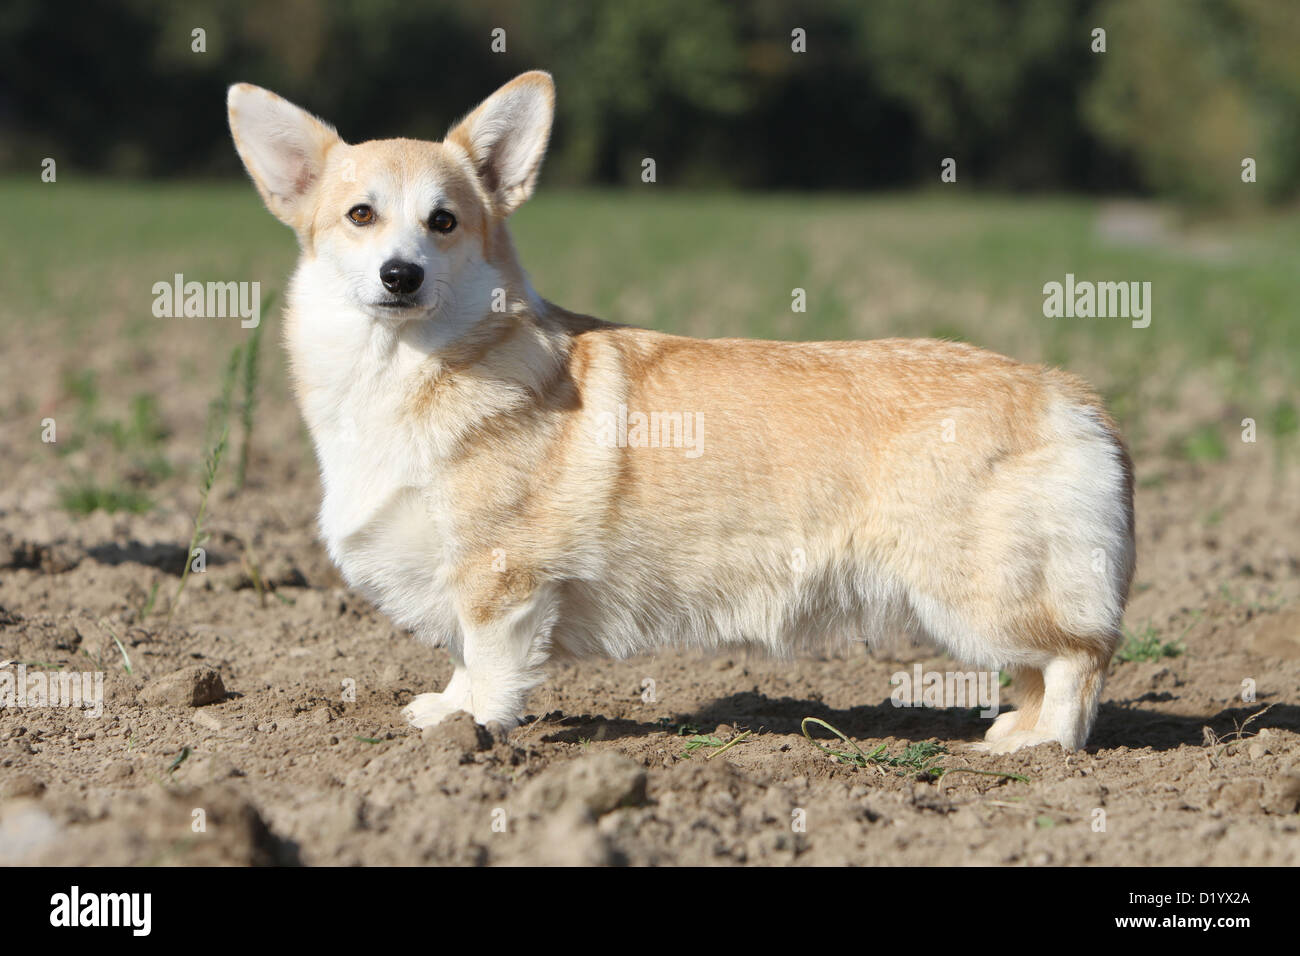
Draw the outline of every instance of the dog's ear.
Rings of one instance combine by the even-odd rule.
[[[456,125],[447,135],[447,141],[457,143],[468,152],[479,176],[500,215],[509,215],[532,194],[547,146],[553,118],[555,93],[551,75],[541,71],[532,71],[520,75],[500,88]]]
[[[342,142],[333,128],[291,103],[267,90],[241,82],[230,87],[227,98],[229,123],[236,149],[268,208],[279,219],[297,230],[306,227],[310,212],[309,198],[318,186],[324,170],[326,154],[331,147]]]

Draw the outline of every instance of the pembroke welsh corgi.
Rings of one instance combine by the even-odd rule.
[[[554,86],[549,74],[529,71],[504,85],[436,142],[395,139],[349,145],[327,124],[265,89],[241,83],[228,90],[229,121],[236,148],[268,208],[296,232],[302,252],[287,295],[285,335],[295,392],[318,455],[324,489],[319,530],[344,577],[401,626],[450,653],[455,670],[443,692],[417,695],[403,713],[418,728],[460,711],[507,729],[517,724],[551,657],[626,656],[669,645],[704,648],[749,644],[782,654],[817,639],[867,639],[903,627],[974,666],[1015,672],[1024,700],[991,724],[980,746],[1000,752],[1049,741],[1078,749],[1088,736],[1121,621],[1135,562],[1131,463],[1113,422],[1091,389],[1071,375],[952,342],[902,339],[804,344],[737,339],[695,340],[576,315],[541,298],[518,261],[506,221],[534,190],[553,122]]]

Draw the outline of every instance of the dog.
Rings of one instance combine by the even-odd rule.
[[[872,638],[902,627],[976,667],[1011,670],[1025,696],[1018,710],[999,714],[978,746],[1000,752],[1053,741],[1070,750],[1085,745],[1116,644],[1135,562],[1131,462],[1115,424],[1086,384],[1063,371],[1021,363],[969,345],[932,340],[801,343],[680,337],[576,315],[540,297],[521,266],[506,223],[534,190],[550,136],[556,92],[547,72],[527,72],[501,87],[436,142],[395,139],[346,144],[329,125],[269,91],[243,83],[228,89],[229,123],[236,149],[268,209],[296,232],[302,252],[286,297],[284,334],[294,391],[318,455],[323,487],[319,532],[344,578],[402,627],[450,653],[455,669],[445,690],[416,695],[403,714],[414,727],[430,726],[461,710],[505,730],[518,725],[550,659],[634,655],[662,647],[756,646],[783,656],[816,641]]]

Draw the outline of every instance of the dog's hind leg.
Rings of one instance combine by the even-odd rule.
[[[994,752],[1009,752],[1024,747],[1056,741],[1066,750],[1080,749],[1086,741],[1096,715],[1110,653],[1099,649],[1080,649],[1051,658],[1039,677],[1040,694],[1036,716],[1029,707],[999,717],[986,737],[985,747]]]
[[[1087,739],[1095,719],[1111,652],[1098,649],[1057,658],[1048,664],[1044,672],[1045,690],[1041,712],[1034,730],[1058,742],[1067,750],[1082,748]]]
[[[1044,678],[1041,670],[1032,666],[1013,669],[1013,685],[1019,698],[1017,709],[1000,714],[993,722],[984,736],[985,745],[991,745],[1003,740],[1015,732],[1032,729],[1038,721],[1044,696]]]

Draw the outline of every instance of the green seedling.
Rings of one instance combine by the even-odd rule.
[[[242,426],[242,434],[235,480],[236,491],[244,489],[251,446],[251,440],[255,419],[257,390],[259,374],[260,340],[264,324],[260,322],[253,330],[243,354],[242,371],[243,396],[240,409]],[[268,310],[275,297],[275,292],[270,292],[263,305],[264,310]]]
[[[1125,629],[1125,641],[1116,655],[1119,660],[1125,662],[1135,662],[1142,661],[1151,662],[1180,656],[1186,651],[1181,637],[1174,641],[1164,641],[1150,622],[1147,622],[1141,630],[1136,632]],[[1195,623],[1183,631],[1183,637]]]
[[[186,551],[185,564],[176,594],[168,611],[168,624],[177,606],[186,586],[193,564],[194,551],[208,538],[205,523],[209,498],[226,449],[229,432],[228,416],[235,375],[239,366],[240,350],[237,346],[232,352],[222,382],[220,397],[214,402],[208,430],[210,435],[219,427],[219,435],[209,447],[205,459],[200,484],[200,501],[194,522],[192,535]]]
[[[105,624],[102,620],[99,625],[108,633],[121,654],[123,661],[123,667],[128,676],[133,676],[132,662],[125,648],[114,631]]]
[[[688,757],[692,755],[697,751],[706,747],[722,747],[725,743],[719,738],[712,735],[695,735],[686,742],[681,756]]]
[[[173,774],[180,766],[184,762],[188,759],[191,754],[191,750],[189,746],[184,746],[180,752],[167,769],[168,774]]]
[[[947,774],[966,773],[998,777],[1028,783],[1028,778],[1018,774],[961,767],[947,768],[939,764],[939,759],[949,753],[944,746],[930,742],[920,742],[909,745],[899,756],[887,754],[887,745],[881,744],[870,752],[863,751],[856,743],[841,731],[820,718],[806,717],[801,723],[801,729],[806,739],[824,753],[841,763],[861,769],[869,767],[887,767],[933,781]],[[852,751],[838,750],[824,745],[812,737],[808,724],[816,724],[828,730],[851,747]]]

